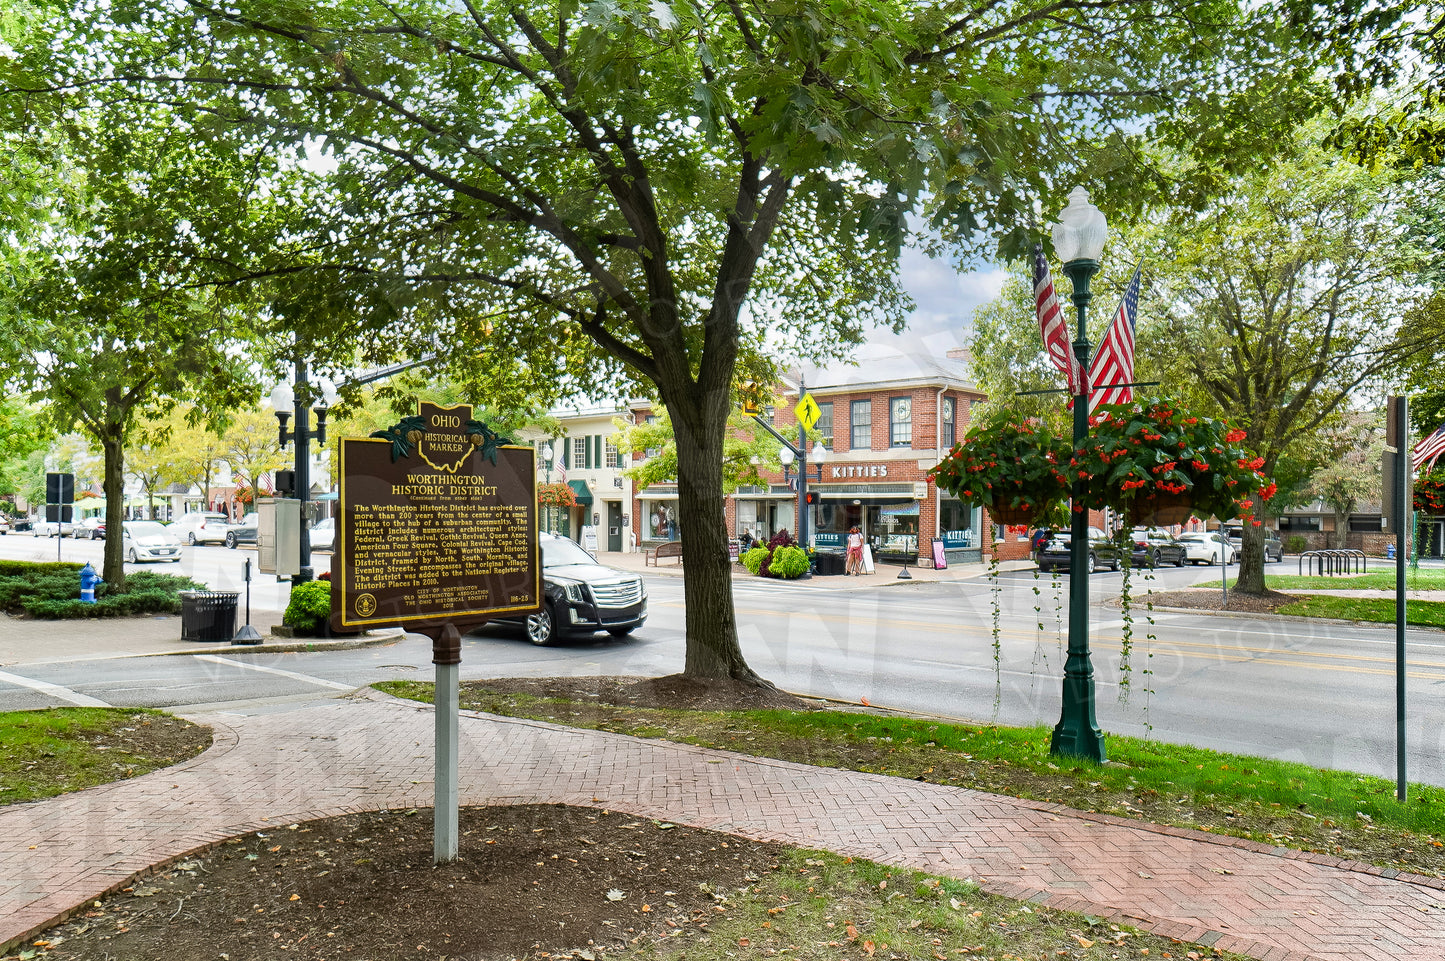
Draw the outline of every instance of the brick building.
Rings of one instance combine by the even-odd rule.
[[[859,525],[879,560],[932,565],[934,539],[940,540],[950,563],[982,560],[982,511],[965,506],[930,483],[927,473],[967,430],[973,406],[985,398],[971,381],[965,351],[951,351],[943,357],[913,354],[870,344],[862,350],[859,366],[805,367],[778,386],[778,404],[770,422],[779,433],[793,440],[797,435],[796,405],[803,387],[821,409],[818,431],[827,453],[820,480],[811,464],[807,488],[818,495],[809,516],[810,541],[820,550],[840,550],[849,527]],[[729,535],[736,538],[745,530],[764,541],[782,529],[797,534],[796,464],[789,473],[778,463],[761,467],[766,485],[741,487],[725,504]],[[655,484],[635,496],[631,516],[638,519],[638,541],[645,546],[676,537],[677,495],[675,485]],[[1010,537],[1000,556],[1027,556],[1026,538],[1015,548]],[[641,422],[650,412],[640,405],[633,410],[634,421]]]

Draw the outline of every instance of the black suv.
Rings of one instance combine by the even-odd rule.
[[[1116,572],[1122,567],[1116,546],[1102,530],[1090,526],[1088,530],[1090,548],[1087,556],[1086,571],[1091,574],[1104,566]],[[1038,554],[1038,567],[1044,571],[1060,570],[1069,571],[1071,554],[1071,532],[1061,531],[1054,534]]]
[[[643,624],[648,613],[645,585],[640,576],[602,565],[589,553],[570,539],[543,532],[539,534],[545,598],[540,612],[521,621],[530,642],[545,646],[562,637],[572,635],[588,636],[605,631],[616,637],[624,637]],[[520,623],[518,618],[496,618],[496,622]]]
[[[1177,542],[1171,534],[1158,528],[1140,528],[1131,530],[1132,549],[1131,558],[1131,566],[1155,568],[1168,563],[1181,568],[1186,560],[1186,548]]]

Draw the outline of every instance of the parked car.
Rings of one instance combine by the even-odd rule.
[[[155,521],[125,521],[122,529],[123,545],[122,550],[126,560],[132,562],[156,560],[180,561],[182,554],[181,542],[172,528]]]
[[[11,529],[18,533],[21,532],[29,532],[33,533],[33,522],[31,518],[25,517],[15,517],[10,523]]]
[[[1284,552],[1281,539],[1276,531],[1265,529],[1264,533],[1265,541],[1263,555],[1263,559],[1266,564],[1272,559],[1277,562],[1282,562]],[[1230,544],[1234,549],[1236,554],[1242,550],[1242,527],[1235,525],[1225,525],[1225,534]]]
[[[50,538],[70,536],[73,532],[74,522],[49,522],[42,517],[36,519],[33,523],[33,536]]]
[[[647,615],[646,586],[638,575],[602,565],[590,554],[570,539],[544,532],[540,534],[541,561],[544,584],[544,599],[540,612],[523,620],[498,618],[498,622],[523,625],[529,640],[536,645],[547,645],[564,636],[588,636],[605,631],[616,637],[626,636],[643,624]]]
[[[0,516],[0,535],[8,534],[11,528],[10,522],[8,518]]]
[[[106,529],[104,519],[96,517],[84,519],[73,528],[72,536],[77,539],[104,540]]]
[[[1186,559],[1186,549],[1171,534],[1158,528],[1147,528],[1139,527],[1133,529],[1131,533],[1133,545],[1130,562],[1134,566],[1145,566],[1153,568],[1166,564],[1172,564],[1177,567],[1182,567]]]
[[[314,525],[308,532],[310,547],[313,551],[319,550],[334,551],[335,543],[335,524],[333,518],[323,518]]]
[[[1233,564],[1237,551],[1217,530],[1209,532],[1192,532],[1179,535],[1177,541],[1185,547],[1186,558],[1190,563],[1219,564],[1223,558]]]
[[[1089,550],[1087,555],[1086,570],[1090,574],[1105,566],[1117,572],[1121,566],[1118,550],[1108,536],[1099,528],[1089,527]],[[1038,554],[1038,563],[1040,570],[1069,570],[1071,561],[1071,531],[1060,531],[1055,533]]]
[[[226,533],[232,526],[227,515],[217,512],[186,512],[170,525],[176,536],[192,546],[204,543],[224,544],[226,539]]]
[[[225,543],[228,548],[235,549],[242,544],[258,544],[259,524],[259,513],[253,512],[245,515],[238,524],[232,525],[226,534]]]

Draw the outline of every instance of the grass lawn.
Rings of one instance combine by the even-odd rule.
[[[1394,562],[1378,560],[1379,567],[1364,574],[1321,576],[1266,573],[1266,585],[1269,589],[1286,591],[1292,589],[1351,590],[1394,590],[1396,582]],[[1407,590],[1445,590],[1445,569],[1428,568],[1411,571],[1407,569],[1406,580]],[[1383,565],[1391,565],[1386,569]]]
[[[1047,727],[1012,728],[840,711],[675,711],[536,697],[490,690],[485,681],[462,685],[462,708],[682,742],[816,765],[867,771],[1046,801],[1356,859],[1445,877],[1445,789],[1413,785],[1406,805],[1395,801],[1393,782],[1350,773],[1112,735],[1108,737],[1109,763],[1102,766],[1049,756],[1050,731]],[[430,702],[431,683],[392,680],[374,686],[393,695]]]
[[[194,757],[211,744],[210,730],[158,711],[142,709],[58,708],[38,711],[0,712],[0,800],[0,805],[37,800],[144,774]]]

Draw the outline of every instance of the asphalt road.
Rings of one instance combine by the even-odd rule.
[[[842,591],[833,578],[793,584],[740,580],[734,586],[742,649],[753,668],[782,687],[800,693],[982,722],[1051,725],[1057,720],[1066,631],[1067,579],[1018,572],[1002,575],[996,588],[984,580],[931,584],[892,584]],[[1394,777],[1394,628],[1162,612],[1150,615],[1135,604],[1128,672],[1121,672],[1125,626],[1118,607],[1095,606],[1090,613],[1099,723],[1103,730]],[[342,652],[250,655],[225,646],[210,655],[12,666],[0,680],[0,708],[15,709],[58,703],[43,687],[48,683],[102,703],[245,712],[286,710],[378,679],[431,677],[429,643],[414,634],[396,645]],[[682,580],[650,575],[650,621],[630,638],[570,641],[553,648],[535,648],[515,631],[486,627],[463,639],[463,678],[677,673],[684,665]],[[1412,630],[1409,641],[1407,741],[1410,779],[1445,785],[1445,633]],[[249,552],[207,547],[189,550],[181,565],[164,565],[226,589]],[[1153,583],[1161,589],[1209,581],[1219,568],[1159,571]],[[12,536],[0,540],[0,556],[10,556],[20,542],[54,551],[55,542]],[[1096,598],[1118,592],[1119,575],[1099,574],[1089,579]],[[264,609],[282,594],[272,585],[258,585],[252,604]],[[69,560],[100,549],[83,541],[63,548]],[[994,599],[999,605],[997,663],[994,645]],[[1135,577],[1136,596],[1150,583]]]

